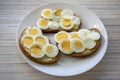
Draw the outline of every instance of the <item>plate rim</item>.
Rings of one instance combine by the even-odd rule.
[[[16,31],[16,41],[18,52],[24,59],[27,63],[37,70],[42,72],[46,74],[48,74],[54,76],[72,76],[82,74],[88,71],[96,66],[103,58],[107,50],[108,46],[108,36],[107,31],[103,23],[99,17],[93,12],[89,9],[82,5],[82,6],[77,4],[73,2],[74,3],[68,2],[54,1],[56,2],[49,2],[41,5],[33,9],[27,14],[26,14],[20,22]],[[20,26],[25,18],[33,12],[43,6],[46,6],[50,4],[57,4],[55,3],[60,4],[60,3],[64,4],[75,5],[75,6],[84,8],[93,13],[94,15],[94,17],[95,15],[97,19],[98,18],[100,22],[101,22],[105,29],[106,37],[106,44],[105,48],[106,48],[104,51],[104,55],[100,58],[102,59],[98,59],[100,60],[95,64],[93,64],[95,65],[86,70],[80,73],[79,71],[79,73],[75,73],[70,75],[62,75],[58,74],[60,75],[56,74],[58,75],[48,73],[40,70],[38,69],[34,66],[33,65],[31,62],[32,61],[30,61],[24,56],[19,47],[18,40],[19,40],[18,37],[18,33]],[[33,63],[34,63],[34,62],[33,61]]]

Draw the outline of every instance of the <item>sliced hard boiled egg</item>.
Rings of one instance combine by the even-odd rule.
[[[32,44],[29,50],[30,53],[32,57],[37,58],[42,58],[45,54],[44,50],[43,49],[43,45],[39,43],[36,43]]]
[[[73,28],[74,26],[71,19],[66,19],[62,18],[60,21],[60,26],[62,29],[69,30]]]
[[[46,36],[42,35],[39,35],[35,37],[35,42],[42,43],[40,44],[45,45],[49,43],[48,38]]]
[[[79,18],[75,16],[74,16],[71,18],[74,25],[79,25],[81,23]]]
[[[84,44],[82,40],[78,38],[75,38],[71,40],[71,47],[73,50],[73,51],[77,53],[82,52],[86,49],[85,48]]]
[[[47,56],[52,58],[56,56],[57,56],[58,52],[58,49],[55,45],[51,44],[47,44],[45,47],[45,52]]]
[[[26,35],[22,37],[21,41],[24,47],[29,48],[32,44],[34,42],[33,37],[32,35]]]
[[[37,35],[42,34],[42,33],[41,29],[35,26],[31,27],[29,27],[26,29],[26,33],[32,35]]]
[[[60,9],[55,9],[53,12],[53,20],[58,21],[60,20],[61,16],[61,14],[62,10]]]
[[[61,31],[56,34],[54,36],[55,41],[58,43],[64,39],[69,39],[70,37],[69,33],[68,33],[64,31]]]
[[[71,54],[73,52],[73,48],[72,50],[70,43],[71,44],[70,40],[68,39],[64,39],[61,41],[60,42],[58,46],[61,52],[63,52],[65,54]]]
[[[59,29],[59,23],[56,21],[50,21],[48,25],[51,30],[55,30]]]
[[[62,10],[60,9],[56,9],[55,11],[54,9],[54,14],[57,16],[61,16],[61,14]]]
[[[43,9],[41,13],[41,16],[44,18],[51,19],[52,17],[53,11],[50,9]]]
[[[85,46],[87,49],[91,49],[95,47],[96,46],[96,42],[90,38],[88,37],[84,39],[84,42]]]
[[[38,23],[36,23],[38,27],[39,27],[43,30],[49,29],[48,28],[48,26],[49,20],[48,20],[44,18],[40,18],[37,22]]]
[[[61,16],[66,19],[71,19],[74,13],[72,13],[74,12],[68,9],[65,9],[61,12]]]
[[[89,35],[90,38],[94,40],[99,40],[100,38],[100,33],[93,31],[91,31]]]
[[[70,35],[72,39],[75,38],[80,38],[78,32],[71,32]]]
[[[83,40],[88,37],[89,33],[90,35],[90,30],[86,29],[80,29],[78,32],[80,38],[84,39]]]

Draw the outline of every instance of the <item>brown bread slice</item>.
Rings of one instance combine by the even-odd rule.
[[[95,28],[91,28],[90,30],[92,30],[93,32],[93,30],[99,33],[100,33],[100,39],[98,40],[96,40],[96,46],[92,49],[87,49],[83,52],[79,53],[72,52],[74,53],[68,54],[64,54],[67,55],[78,58],[85,57],[89,56],[93,54],[98,50],[100,46],[102,41],[102,37],[100,31],[99,30]]]
[[[30,53],[27,52],[24,47],[21,43],[21,40],[24,30],[19,38],[19,45],[20,49],[25,56],[30,60],[39,64],[42,64],[47,65],[55,63],[59,60],[60,56],[60,51],[59,51],[57,56],[53,58],[48,58],[50,57],[45,56],[42,58],[38,58],[40,59],[32,57],[30,54]]]

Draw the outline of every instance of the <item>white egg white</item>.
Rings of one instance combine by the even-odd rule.
[[[84,44],[82,40],[78,38],[73,38],[75,39],[71,39],[71,48],[72,48],[74,52],[79,53],[84,51],[85,49],[85,48]],[[82,47],[80,48],[76,48],[75,45],[76,47],[75,42],[78,41],[82,44]],[[79,45],[79,44],[78,43],[78,45]]]
[[[87,49],[91,49],[95,47],[96,46],[96,42],[90,38],[88,37],[84,39],[84,42],[85,46]]]
[[[44,48],[46,56],[47,56],[51,58],[58,56],[57,55],[59,50],[58,49],[56,45],[51,44],[47,44]],[[50,46],[54,49],[53,53],[48,53],[47,48],[49,46]]]
[[[41,12],[41,16],[44,18],[51,19],[53,15],[53,13],[52,9],[43,9]],[[44,15],[45,10],[46,11],[50,11],[51,15],[49,16]]]
[[[56,21],[50,21],[48,25],[51,30],[55,30],[59,29],[59,23]]]
[[[49,41],[47,37],[43,35],[37,35],[36,37],[35,35],[34,41],[37,42],[35,41],[37,37],[38,39],[39,37],[45,39],[46,43],[46,46],[49,42]],[[40,42],[38,42],[36,43],[41,43],[43,45],[45,45]]]
[[[22,36],[21,41],[22,45],[26,48],[29,49],[30,47],[34,42],[34,36],[29,34]],[[33,39],[33,43],[31,45],[27,45],[23,43],[23,40],[27,37],[32,38]]]
[[[100,38],[100,33],[93,31],[91,31],[89,35],[90,38],[94,40],[99,40]]]
[[[48,28],[48,23],[46,27],[45,25],[43,28],[43,26],[39,24],[42,20],[46,20],[49,24],[49,20],[44,18],[39,18],[41,19],[38,19],[36,23],[37,27],[39,27],[43,30],[49,29]]]
[[[73,22],[72,24],[71,22],[71,25],[67,26],[64,26],[62,22],[62,21],[65,19],[61,18],[59,23],[61,28],[67,30],[69,30],[73,28],[74,26]],[[72,20],[70,21],[72,22]]]
[[[80,29],[78,32],[80,38],[84,39],[83,40],[89,36],[90,32],[90,30],[86,29]]]
[[[32,57],[37,58],[42,58],[45,54],[43,45],[40,43],[34,42],[36,43],[34,43],[30,46],[29,50],[29,52],[31,48],[35,46],[39,46],[37,47],[41,48],[42,51],[40,55],[35,55],[34,53],[30,53]]]
[[[70,32],[70,38],[73,38],[71,39],[75,38],[77,38],[73,36],[77,34],[78,36],[78,38],[80,38],[78,32],[77,32],[73,31],[75,32]]]
[[[70,41],[69,39],[64,39],[64,40],[60,41],[59,45],[58,45],[58,47],[61,52],[65,54],[70,54],[73,53],[73,50],[68,51],[68,50],[65,50],[62,47],[63,42],[68,41],[69,40]],[[70,46],[70,47],[72,47]],[[71,42],[70,42],[71,43]],[[71,49],[72,49],[72,48]]]
[[[67,35],[69,40],[70,36],[68,32],[64,31],[60,31],[54,35],[54,38],[57,43],[61,42],[58,40],[57,41],[57,36],[62,33]],[[67,38],[62,38],[65,39]]]
[[[71,19],[74,25],[80,25],[81,21],[80,20],[77,16],[73,16]]]
[[[34,27],[27,27],[26,31],[25,29],[26,34],[29,34],[29,32],[31,29],[35,29],[39,32],[38,33],[37,35],[42,34],[42,33],[41,29],[36,26],[32,26]],[[32,35],[32,34],[31,33],[31,35]]]
[[[73,15],[74,14],[72,10],[66,9],[65,9],[61,12],[61,16],[66,19],[71,19]]]
[[[56,16],[55,13],[57,10],[56,8],[54,11],[53,9],[53,14],[52,19],[55,21],[59,21],[61,18],[61,16]]]

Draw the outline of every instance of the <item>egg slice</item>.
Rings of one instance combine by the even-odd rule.
[[[37,35],[42,34],[42,33],[41,29],[35,26],[31,27],[29,27],[26,29],[26,33],[32,35]]]
[[[85,49],[85,48],[84,44],[82,40],[78,38],[75,38],[71,40],[71,48],[72,48],[74,52],[79,53],[84,51]]]
[[[84,40],[86,38],[87,38],[90,33],[90,30],[86,29],[80,29],[78,32],[79,36]]]
[[[89,35],[90,38],[94,40],[99,40],[100,38],[100,33],[93,31],[91,31]]]
[[[44,50],[43,49],[43,45],[39,43],[36,43],[32,44],[29,50],[30,53],[32,57],[37,58],[42,58],[45,54]]]
[[[80,38],[78,32],[71,32],[70,35],[72,39],[75,38]]]
[[[53,11],[50,9],[43,9],[41,13],[41,16],[44,18],[51,19],[53,14]]]
[[[37,22],[36,25],[42,29],[43,30],[49,29],[48,28],[49,20],[44,18],[40,18]]]
[[[46,36],[42,35],[39,35],[35,37],[35,42],[42,43],[40,44],[45,45],[49,43],[48,38]]]
[[[81,22],[79,18],[75,16],[74,15],[71,19],[74,25],[80,25]]]
[[[62,10],[60,9],[55,9],[53,12],[53,20],[58,21],[60,20],[61,16],[61,14]]]
[[[87,49],[91,49],[95,47],[96,46],[96,42],[90,38],[88,37],[84,39],[84,42],[85,46]]]
[[[47,56],[52,58],[56,56],[57,56],[58,52],[58,49],[55,45],[51,44],[47,44],[45,47],[45,52]]]
[[[66,19],[71,19],[74,13],[72,13],[74,12],[68,9],[65,9],[61,12],[61,16]]]
[[[24,35],[21,40],[21,44],[22,43],[24,47],[29,48],[32,44],[34,41],[33,36],[31,35]]]
[[[60,18],[60,26],[62,29],[69,30],[73,28],[74,27],[73,23],[71,19],[66,19],[62,18],[61,20]]]
[[[58,46],[61,52],[63,52],[65,54],[70,54],[74,51],[73,50],[71,47],[71,43],[69,39],[65,39],[61,41]]]
[[[50,21],[48,25],[51,30],[55,30],[59,29],[59,23],[56,21]]]
[[[68,33],[64,31],[61,31],[56,34],[54,36],[55,41],[58,43],[64,39],[69,39],[70,37],[69,33]]]

